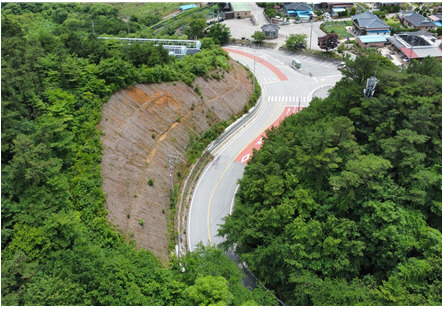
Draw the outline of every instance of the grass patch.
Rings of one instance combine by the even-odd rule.
[[[148,29],[154,30],[154,34],[164,35],[169,34],[186,25],[190,23],[193,19],[200,18],[204,18],[209,15],[211,8],[206,8],[202,9],[197,7],[178,14],[175,16],[162,21],[152,26]]]
[[[394,18],[388,18],[385,22],[388,26],[393,27],[401,27],[401,22]]]
[[[191,3],[171,2],[149,2],[145,3],[140,2],[136,3],[117,3],[111,4],[117,7],[120,11],[120,15],[127,17],[134,16],[141,17],[145,15],[159,15],[163,17],[174,12],[178,10],[180,6],[185,5]]]
[[[348,20],[350,21],[325,22],[320,26],[321,30],[322,30],[326,33],[331,33],[333,32],[338,34],[339,35],[339,39],[343,39],[351,35],[346,31],[345,27],[348,26],[352,26],[352,21]]]

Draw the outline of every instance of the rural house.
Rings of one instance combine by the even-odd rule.
[[[428,30],[437,29],[438,26],[433,22],[420,14],[416,13],[412,13],[411,15],[403,16],[402,22],[405,27],[423,30]]]

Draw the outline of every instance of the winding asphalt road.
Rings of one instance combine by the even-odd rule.
[[[285,52],[267,49],[258,50],[244,47],[230,46],[225,48],[231,57],[254,71],[262,90],[261,101],[259,108],[255,115],[220,145],[211,151],[214,159],[203,171],[195,187],[189,207],[186,230],[188,245],[188,250],[192,251],[198,243],[214,245],[218,244],[224,240],[216,234],[218,229],[223,222],[223,218],[232,212],[235,193],[238,187],[237,182],[243,175],[245,165],[251,156],[253,148],[260,148],[262,142],[261,138],[267,128],[278,124],[282,119],[291,114],[298,112],[298,107],[306,107],[313,96],[326,97],[330,88],[342,77],[335,64],[304,56],[296,58],[303,63],[301,70],[296,70],[290,67],[293,56]]]

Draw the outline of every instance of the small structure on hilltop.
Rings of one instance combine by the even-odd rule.
[[[194,4],[189,4],[187,5],[183,5],[179,7],[179,10],[183,12],[190,9],[195,8],[198,6]]]
[[[264,33],[267,39],[274,39],[278,37],[278,32],[280,28],[280,27],[274,24],[266,24],[261,27],[262,32]]]

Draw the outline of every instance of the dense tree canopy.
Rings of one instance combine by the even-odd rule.
[[[136,248],[106,222],[105,197],[101,187],[101,153],[100,132],[96,129],[101,117],[101,107],[113,92],[136,83],[150,83],[182,80],[191,86],[196,76],[206,76],[213,70],[224,71],[228,69],[227,54],[212,42],[198,54],[180,59],[169,57],[168,52],[160,47],[147,44],[126,44],[118,40],[100,40],[84,30],[92,15],[97,35],[100,22],[113,33],[118,33],[119,24],[127,26],[119,17],[115,6],[102,3],[88,5],[73,3],[62,4],[52,3],[2,3],[1,36],[2,41],[1,104],[2,111],[1,184],[2,305],[176,305],[199,304],[274,304],[274,296],[260,289],[250,291],[241,286],[241,271],[220,250],[204,249],[184,257],[187,271],[182,273],[177,261],[172,261],[168,270],[148,251]],[[204,271],[199,271],[200,265],[206,265]]]
[[[247,263],[252,271],[289,305],[441,305],[442,271],[442,235],[441,166],[442,65],[439,60],[428,58],[411,64],[407,70],[401,71],[376,53],[368,53],[348,62],[342,79],[334,88],[327,99],[314,98],[309,107],[286,119],[278,128],[268,131],[264,146],[254,153],[241,180],[234,212],[226,218],[219,235],[228,237],[225,246],[236,246],[236,251]],[[374,98],[367,100],[362,97],[366,80],[376,72],[379,80]]]
[[[207,30],[206,36],[212,38],[214,42],[218,44],[223,45],[229,42],[230,36],[230,31],[228,27],[224,24],[220,23],[216,23],[209,28]]]

